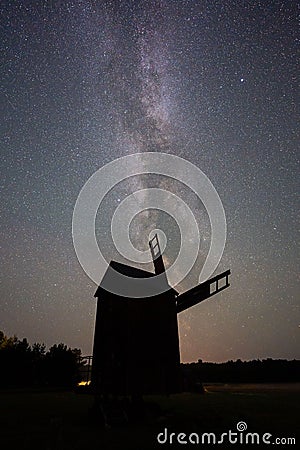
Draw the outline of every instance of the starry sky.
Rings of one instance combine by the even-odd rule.
[[[1,128],[1,308],[0,327],[5,334],[28,338],[30,343],[43,342],[48,346],[61,342],[82,349],[83,354],[91,354],[95,315],[95,285],[83,271],[76,257],[72,241],[72,217],[75,201],[84,183],[100,167],[116,158],[133,153],[150,151],[171,153],[191,161],[207,175],[218,191],[226,213],[228,230],[225,251],[217,272],[231,268],[231,288],[179,315],[181,361],[225,361],[230,359],[281,358],[300,358],[299,267],[299,224],[297,217],[299,206],[299,96],[298,85],[299,63],[298,5],[296,0],[229,0],[59,1],[3,0],[1,8],[1,43],[3,59],[1,70],[2,113]],[[209,248],[210,226],[206,211],[188,188],[165,177],[143,175],[125,180],[108,194],[99,208],[96,223],[97,242],[108,260],[122,260],[114,248],[110,233],[111,217],[119,202],[135,190],[145,187],[163,187],[182,197],[194,212],[201,232],[200,255],[189,275],[177,288],[181,293],[195,285]],[[169,239],[164,260],[170,265],[179,248],[180,236],[175,221],[164,213],[149,211],[136,217],[131,226],[132,243],[145,250],[150,229],[161,227]]]

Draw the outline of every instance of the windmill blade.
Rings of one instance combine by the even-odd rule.
[[[195,305],[216,294],[226,288],[230,286],[228,279],[231,272],[228,270],[202,283],[177,297],[176,307],[177,313],[179,313]]]
[[[165,273],[165,268],[163,260],[159,243],[158,236],[156,233],[155,235],[149,242],[150,249],[152,256],[153,261],[155,270],[155,274],[158,275],[164,273]]]

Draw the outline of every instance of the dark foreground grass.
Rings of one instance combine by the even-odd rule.
[[[236,431],[236,424],[240,421],[247,422],[248,432],[271,433],[274,437],[296,437],[300,416],[300,385],[207,385],[205,395],[189,394],[174,395],[169,398],[153,397],[149,399],[160,404],[163,412],[158,416],[150,415],[138,423],[111,429],[104,428],[96,421],[91,421],[88,412],[93,403],[93,397],[89,395],[82,395],[70,392],[16,391],[0,391],[0,448],[4,450],[18,449],[23,450],[63,450],[116,449],[145,450],[155,448],[234,448],[254,448],[253,445],[186,445],[158,445],[156,436],[167,427],[169,433],[173,432],[192,433],[214,432],[220,434],[229,430]],[[279,446],[276,448],[298,448],[299,442],[294,445]]]

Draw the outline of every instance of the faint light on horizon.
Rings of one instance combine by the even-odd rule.
[[[90,385],[91,381],[82,381],[78,383],[77,386],[86,386]]]

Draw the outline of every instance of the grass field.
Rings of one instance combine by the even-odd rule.
[[[160,404],[162,411],[159,416],[150,415],[139,423],[113,428],[105,428],[90,420],[88,412],[93,403],[93,397],[89,395],[82,395],[71,392],[18,391],[0,391],[0,429],[0,448],[4,450],[18,449],[23,450],[52,450],[119,449],[142,450],[157,448],[254,448],[254,445],[185,445],[159,445],[156,440],[157,434],[167,428],[169,432],[195,433],[211,432],[222,433],[231,430],[236,431],[236,424],[240,421],[246,422],[248,432],[270,433],[275,437],[296,437],[300,421],[300,384],[272,385],[216,385],[205,385],[206,394],[202,395],[186,393],[172,396],[168,398],[154,397],[149,399]],[[277,446],[277,448],[299,448],[299,440],[296,445]]]

